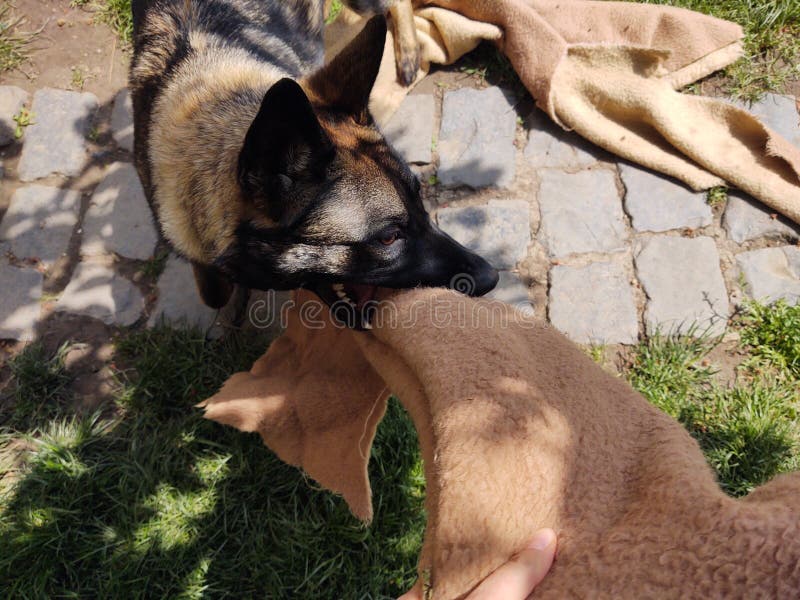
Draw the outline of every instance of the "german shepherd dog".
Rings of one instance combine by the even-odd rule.
[[[459,275],[472,279],[470,294],[481,295],[495,287],[499,275],[486,261],[457,243],[433,224],[422,206],[419,182],[402,160],[390,149],[368,113],[368,98],[378,72],[386,36],[386,22],[382,14],[392,0],[350,0],[353,9],[382,13],[370,19],[362,32],[331,62],[323,67],[323,0],[133,0],[134,48],[130,77],[135,123],[134,162],[164,238],[193,265],[199,293],[207,305],[216,308],[226,305],[236,284],[255,290],[309,288],[329,305],[340,322],[358,329],[367,327],[375,287],[447,286]]]

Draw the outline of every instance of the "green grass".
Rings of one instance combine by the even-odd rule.
[[[498,85],[514,91],[516,95],[522,97],[527,93],[525,88],[507,57],[493,44],[488,42],[482,42],[477,48],[463,57],[457,64],[460,72],[475,78],[488,85]]]
[[[631,366],[626,374],[631,385],[639,391],[656,406],[676,418],[680,416],[682,408],[688,404],[699,391],[707,389],[713,380],[714,370],[709,364],[703,364],[706,355],[710,352],[713,342],[706,338],[678,337],[656,335],[638,346]]]
[[[746,494],[778,473],[800,468],[800,417],[800,306],[791,307],[780,301],[773,308],[751,302],[739,322],[741,339],[748,356],[739,367],[735,384],[724,386],[717,381],[714,368],[708,356],[715,344],[714,340],[683,337],[653,337],[639,346],[626,373],[630,383],[655,405],[679,420],[698,441],[724,489],[734,496]]]
[[[800,304],[789,306],[785,301],[781,300],[770,307],[757,303],[749,303],[742,318],[743,325],[742,342],[749,347],[752,357],[747,366],[754,370],[773,369],[780,376],[792,380],[800,380]]]
[[[37,423],[45,422],[57,415],[71,397],[68,386],[72,379],[65,367],[64,357],[68,349],[67,345],[62,346],[53,356],[48,356],[43,346],[39,342],[28,346],[8,363],[14,382],[12,390],[4,395],[0,404],[3,409],[0,413],[0,422],[19,430],[29,430],[35,428]]]
[[[123,42],[129,43],[132,39],[133,27],[131,5],[131,0],[98,0],[97,7],[99,20],[109,25],[118,35]]]
[[[706,200],[707,204],[713,207],[716,206],[723,206],[727,200],[728,196],[728,189],[722,186],[718,186],[708,190]]]
[[[20,22],[20,17],[12,15],[12,4],[4,2],[0,9],[0,73],[14,69],[23,64],[28,59],[28,47],[35,33],[25,33],[18,31],[17,27]]]
[[[725,90],[733,96],[753,101],[767,91],[781,91],[788,80],[800,78],[800,3],[795,0],[771,0],[760,2],[748,0],[643,0],[649,3],[679,6],[735,22],[741,25],[745,32],[745,56],[725,70],[726,81]]]
[[[798,469],[797,433],[800,428],[798,417],[798,399],[795,390],[771,381],[757,380],[746,385],[737,385],[729,389],[713,386],[707,394],[697,394],[682,410],[679,418],[700,444],[709,462],[716,472],[723,488],[731,495],[738,496],[746,494],[779,473]]]
[[[143,262],[138,271],[143,275],[154,280],[158,278],[165,269],[167,260],[169,257],[169,250],[161,249],[151,258]]]
[[[334,22],[341,12],[343,8],[342,0],[332,0],[328,15],[326,16],[325,23],[328,24]]]
[[[230,372],[247,367],[264,348],[263,340],[236,337],[225,342],[206,342],[200,333],[154,329],[120,339],[118,360],[131,366],[122,379],[126,388],[119,401],[120,413],[115,419],[62,415],[32,435],[10,428],[3,439],[25,437],[29,456],[15,484],[0,496],[0,594],[5,598],[200,598],[231,597],[364,598],[395,597],[412,584],[424,525],[422,508],[424,484],[413,426],[397,403],[393,401],[377,436],[369,471],[375,494],[375,520],[367,529],[350,515],[342,499],[320,490],[297,470],[280,462],[255,435],[249,435],[206,421],[192,405],[214,391]]]
[[[77,7],[84,7],[94,11],[95,19],[99,22],[109,25],[124,43],[130,43],[132,38],[132,19],[131,0],[71,0],[70,6]]]

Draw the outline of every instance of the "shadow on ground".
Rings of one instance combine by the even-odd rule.
[[[235,336],[220,342],[207,342],[200,333],[159,328],[125,338],[119,352],[136,370],[124,373],[124,390],[118,402],[123,414],[114,418],[59,416],[28,425],[43,432],[35,436],[5,436],[5,445],[24,439],[27,465],[0,487],[0,585],[2,597],[164,598],[168,597],[365,598],[395,597],[412,585],[425,518],[422,509],[424,485],[414,429],[397,402],[393,402],[378,432],[369,473],[375,493],[375,522],[367,529],[351,516],[343,500],[316,488],[314,483],[275,457],[258,438],[204,420],[192,405],[215,391],[230,372],[246,367],[264,348],[263,341]]]

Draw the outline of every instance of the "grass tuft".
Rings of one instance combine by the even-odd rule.
[[[728,189],[723,186],[718,186],[708,190],[706,200],[707,204],[713,207],[716,206],[723,206],[727,200],[728,196]]]
[[[741,320],[742,332],[741,337],[742,343],[749,347],[752,358],[746,364],[754,370],[775,369],[780,374],[800,381],[800,302],[792,307],[783,299],[769,306],[755,302],[748,302]]]
[[[18,26],[21,22],[21,17],[13,17],[12,12],[12,4],[4,2],[0,9],[0,72],[10,71],[22,65],[28,58],[27,48],[36,33],[25,33],[18,31]]]
[[[37,342],[29,345],[21,352],[9,361],[9,367],[14,381],[11,385],[10,398],[12,402],[9,415],[0,415],[9,427],[21,430],[32,430],[37,428],[39,423],[45,422],[58,414],[71,397],[69,386],[72,378],[65,368],[64,358],[69,348],[68,344],[63,345],[54,355],[48,356],[42,344]]]
[[[130,43],[132,39],[133,27],[131,0],[70,0],[70,6],[86,8],[94,12],[96,21],[104,23],[110,26],[123,43]]]
[[[332,0],[329,10],[329,12],[325,19],[325,24],[331,24],[337,19],[343,8],[342,0]]]
[[[165,268],[169,255],[169,251],[161,249],[153,257],[143,262],[139,270],[139,272],[146,277],[155,280],[161,275]]]
[[[786,387],[774,382],[757,381],[751,385],[741,385],[728,389],[715,388],[708,397],[700,397],[698,402],[688,403],[679,418],[698,441],[709,462],[716,471],[723,488],[731,495],[738,496],[746,494],[778,473],[797,468],[795,429],[799,426],[795,394]]]
[[[109,25],[117,34],[124,43],[131,43],[133,32],[133,24],[131,4],[131,0],[98,0],[97,13],[99,20]]]
[[[667,336],[656,335],[639,345],[636,349],[633,361],[626,375],[632,386],[642,393],[651,403],[677,419],[684,408],[698,392],[707,390],[712,383],[714,371],[710,364],[703,364],[706,356],[713,347],[713,343],[706,338]]]
[[[716,342],[704,338],[655,336],[638,346],[626,375],[632,385],[655,405],[679,420],[697,440],[718,476],[721,485],[730,495],[743,495],[780,473],[800,468],[800,421],[797,416],[800,402],[800,307],[792,307],[780,302],[771,307],[751,302],[739,324],[741,339],[749,348],[749,358],[740,366],[736,384],[723,387],[716,381],[714,368],[707,356]]]

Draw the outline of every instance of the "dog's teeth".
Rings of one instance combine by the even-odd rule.
[[[336,283],[332,285],[332,289],[335,291],[339,292],[344,290],[344,284],[340,283]]]
[[[348,303],[353,307],[357,307],[357,303],[353,300],[342,290],[336,290],[336,293],[339,298],[340,299],[347,302]]]

